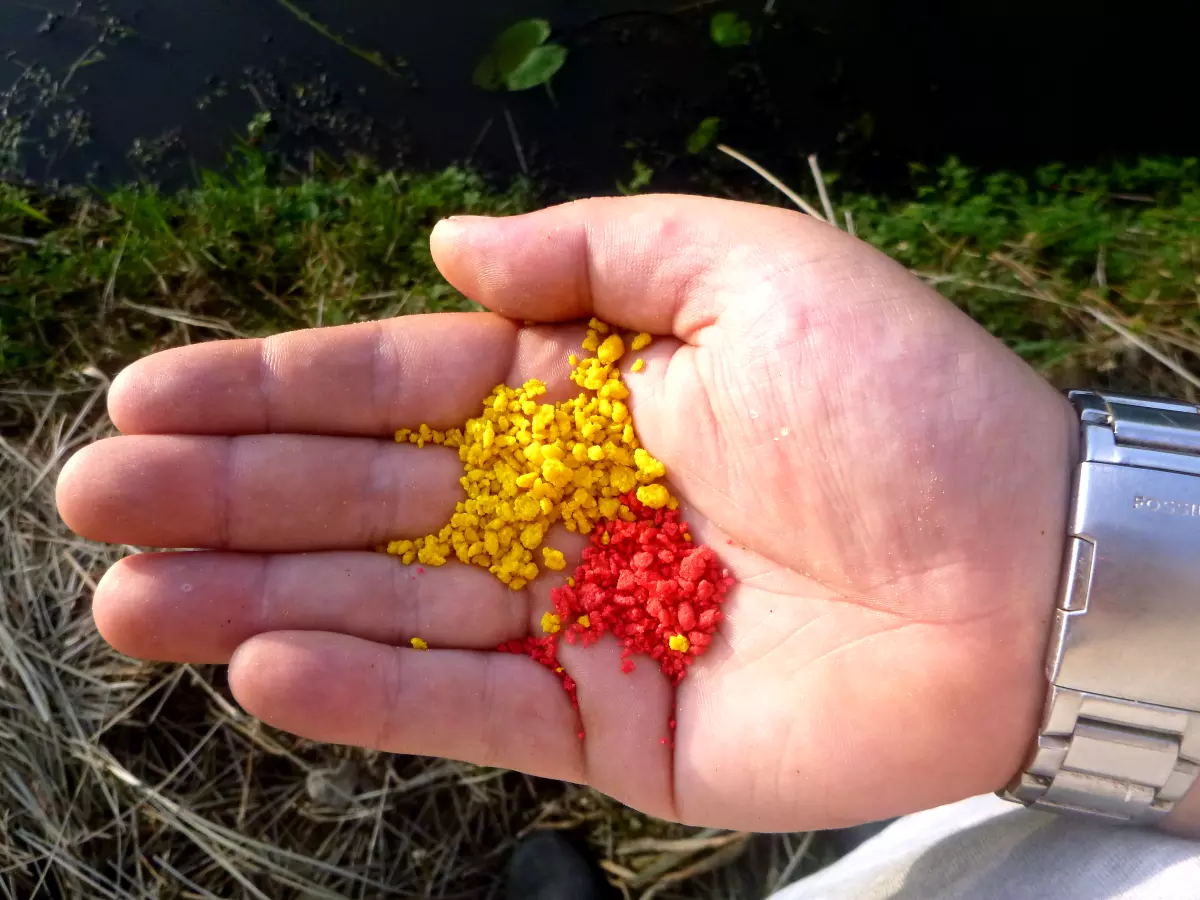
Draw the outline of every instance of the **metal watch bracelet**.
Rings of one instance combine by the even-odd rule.
[[[1072,392],[1069,396],[1081,420],[1080,464],[1075,474],[1060,593],[1046,659],[1049,693],[1037,741],[1023,770],[1000,795],[1036,808],[1127,822],[1152,823],[1168,813],[1194,783],[1200,770],[1200,406],[1107,393]]]

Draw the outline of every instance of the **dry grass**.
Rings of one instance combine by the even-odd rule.
[[[76,538],[59,522],[52,498],[57,469],[72,452],[109,431],[102,411],[106,381],[98,378],[74,391],[10,391],[0,395],[0,405],[34,426],[19,440],[0,438],[0,832],[0,896],[7,898],[287,898],[388,897],[473,898],[498,896],[503,864],[515,841],[531,827],[574,828],[588,841],[622,895],[632,898],[758,898],[814,860],[804,836],[770,838],[682,828],[642,817],[589,790],[463,764],[314,744],[267,728],[241,712],[230,698],[221,667],[146,665],[120,656],[104,644],[89,619],[90,596],[102,571],[131,548],[102,546]]]

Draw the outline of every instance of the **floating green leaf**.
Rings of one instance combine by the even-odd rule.
[[[721,118],[713,116],[702,120],[688,137],[686,144],[688,154],[698,154],[712,144],[715,139],[721,123]]]
[[[529,53],[546,42],[552,32],[549,23],[546,19],[534,18],[519,21],[500,34],[493,47],[502,70],[509,71],[515,68]]]
[[[748,45],[752,41],[753,31],[751,24],[743,19],[734,12],[725,11],[716,13],[712,17],[710,23],[710,32],[712,40],[719,46],[728,48]]]
[[[473,73],[473,83],[478,87],[491,91],[499,90],[503,85],[503,80],[500,75],[495,57],[489,53],[480,60]]]
[[[546,44],[537,48],[526,57],[522,63],[508,75],[505,81],[509,90],[514,91],[526,90],[546,83],[565,63],[567,52],[565,47],[555,44]]]
[[[477,66],[472,81],[478,86],[487,90],[499,90],[503,88],[513,91],[525,90],[547,83],[565,62],[567,50],[559,44],[547,43],[551,30],[547,20],[534,18],[519,21],[503,31]]]

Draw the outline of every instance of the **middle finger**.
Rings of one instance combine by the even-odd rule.
[[[463,493],[457,479],[463,470],[456,451],[436,446],[422,448],[385,440],[304,435],[225,436],[140,436],[111,438],[85,448],[68,462],[59,481],[59,505],[66,523],[79,534],[95,540],[141,546],[274,551],[368,549],[392,539],[419,536],[439,529],[449,518]]]

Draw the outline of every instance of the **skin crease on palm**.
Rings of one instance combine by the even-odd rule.
[[[510,219],[448,219],[432,234],[433,256],[448,280],[494,313],[416,317],[170,350],[135,363],[113,382],[109,410],[122,435],[83,449],[59,480],[59,508],[70,527],[92,539],[143,546],[205,548],[203,553],[135,555],[115,565],[96,590],[95,617],[105,638],[136,657],[229,664],[235,698],[264,722],[319,740],[457,758],[586,783],[651,814],[693,823],[757,830],[828,828],[905,813],[1001,787],[1021,765],[1046,696],[1042,660],[1057,583],[1077,425],[1066,401],[994,339],[904,269],[855,239],[795,212],[708,199],[652,196],[584,201]],[[565,397],[568,361],[589,315],[656,336],[642,373],[627,375],[640,440],[664,462],[697,540],[712,545],[737,579],[718,638],[674,694],[649,660],[623,676],[615,643],[561,648],[561,660],[577,680],[586,742],[556,677],[529,659],[490,651],[501,640],[535,632],[557,574],[514,594],[483,571],[455,565],[421,571],[369,550],[380,541],[436,529],[460,496],[454,452],[395,445],[388,436],[398,426],[462,424],[495,384],[542,376]],[[663,744],[673,700],[677,705],[676,745]],[[413,634],[430,642],[428,653],[406,647]],[[562,534],[548,543],[579,552]]]

